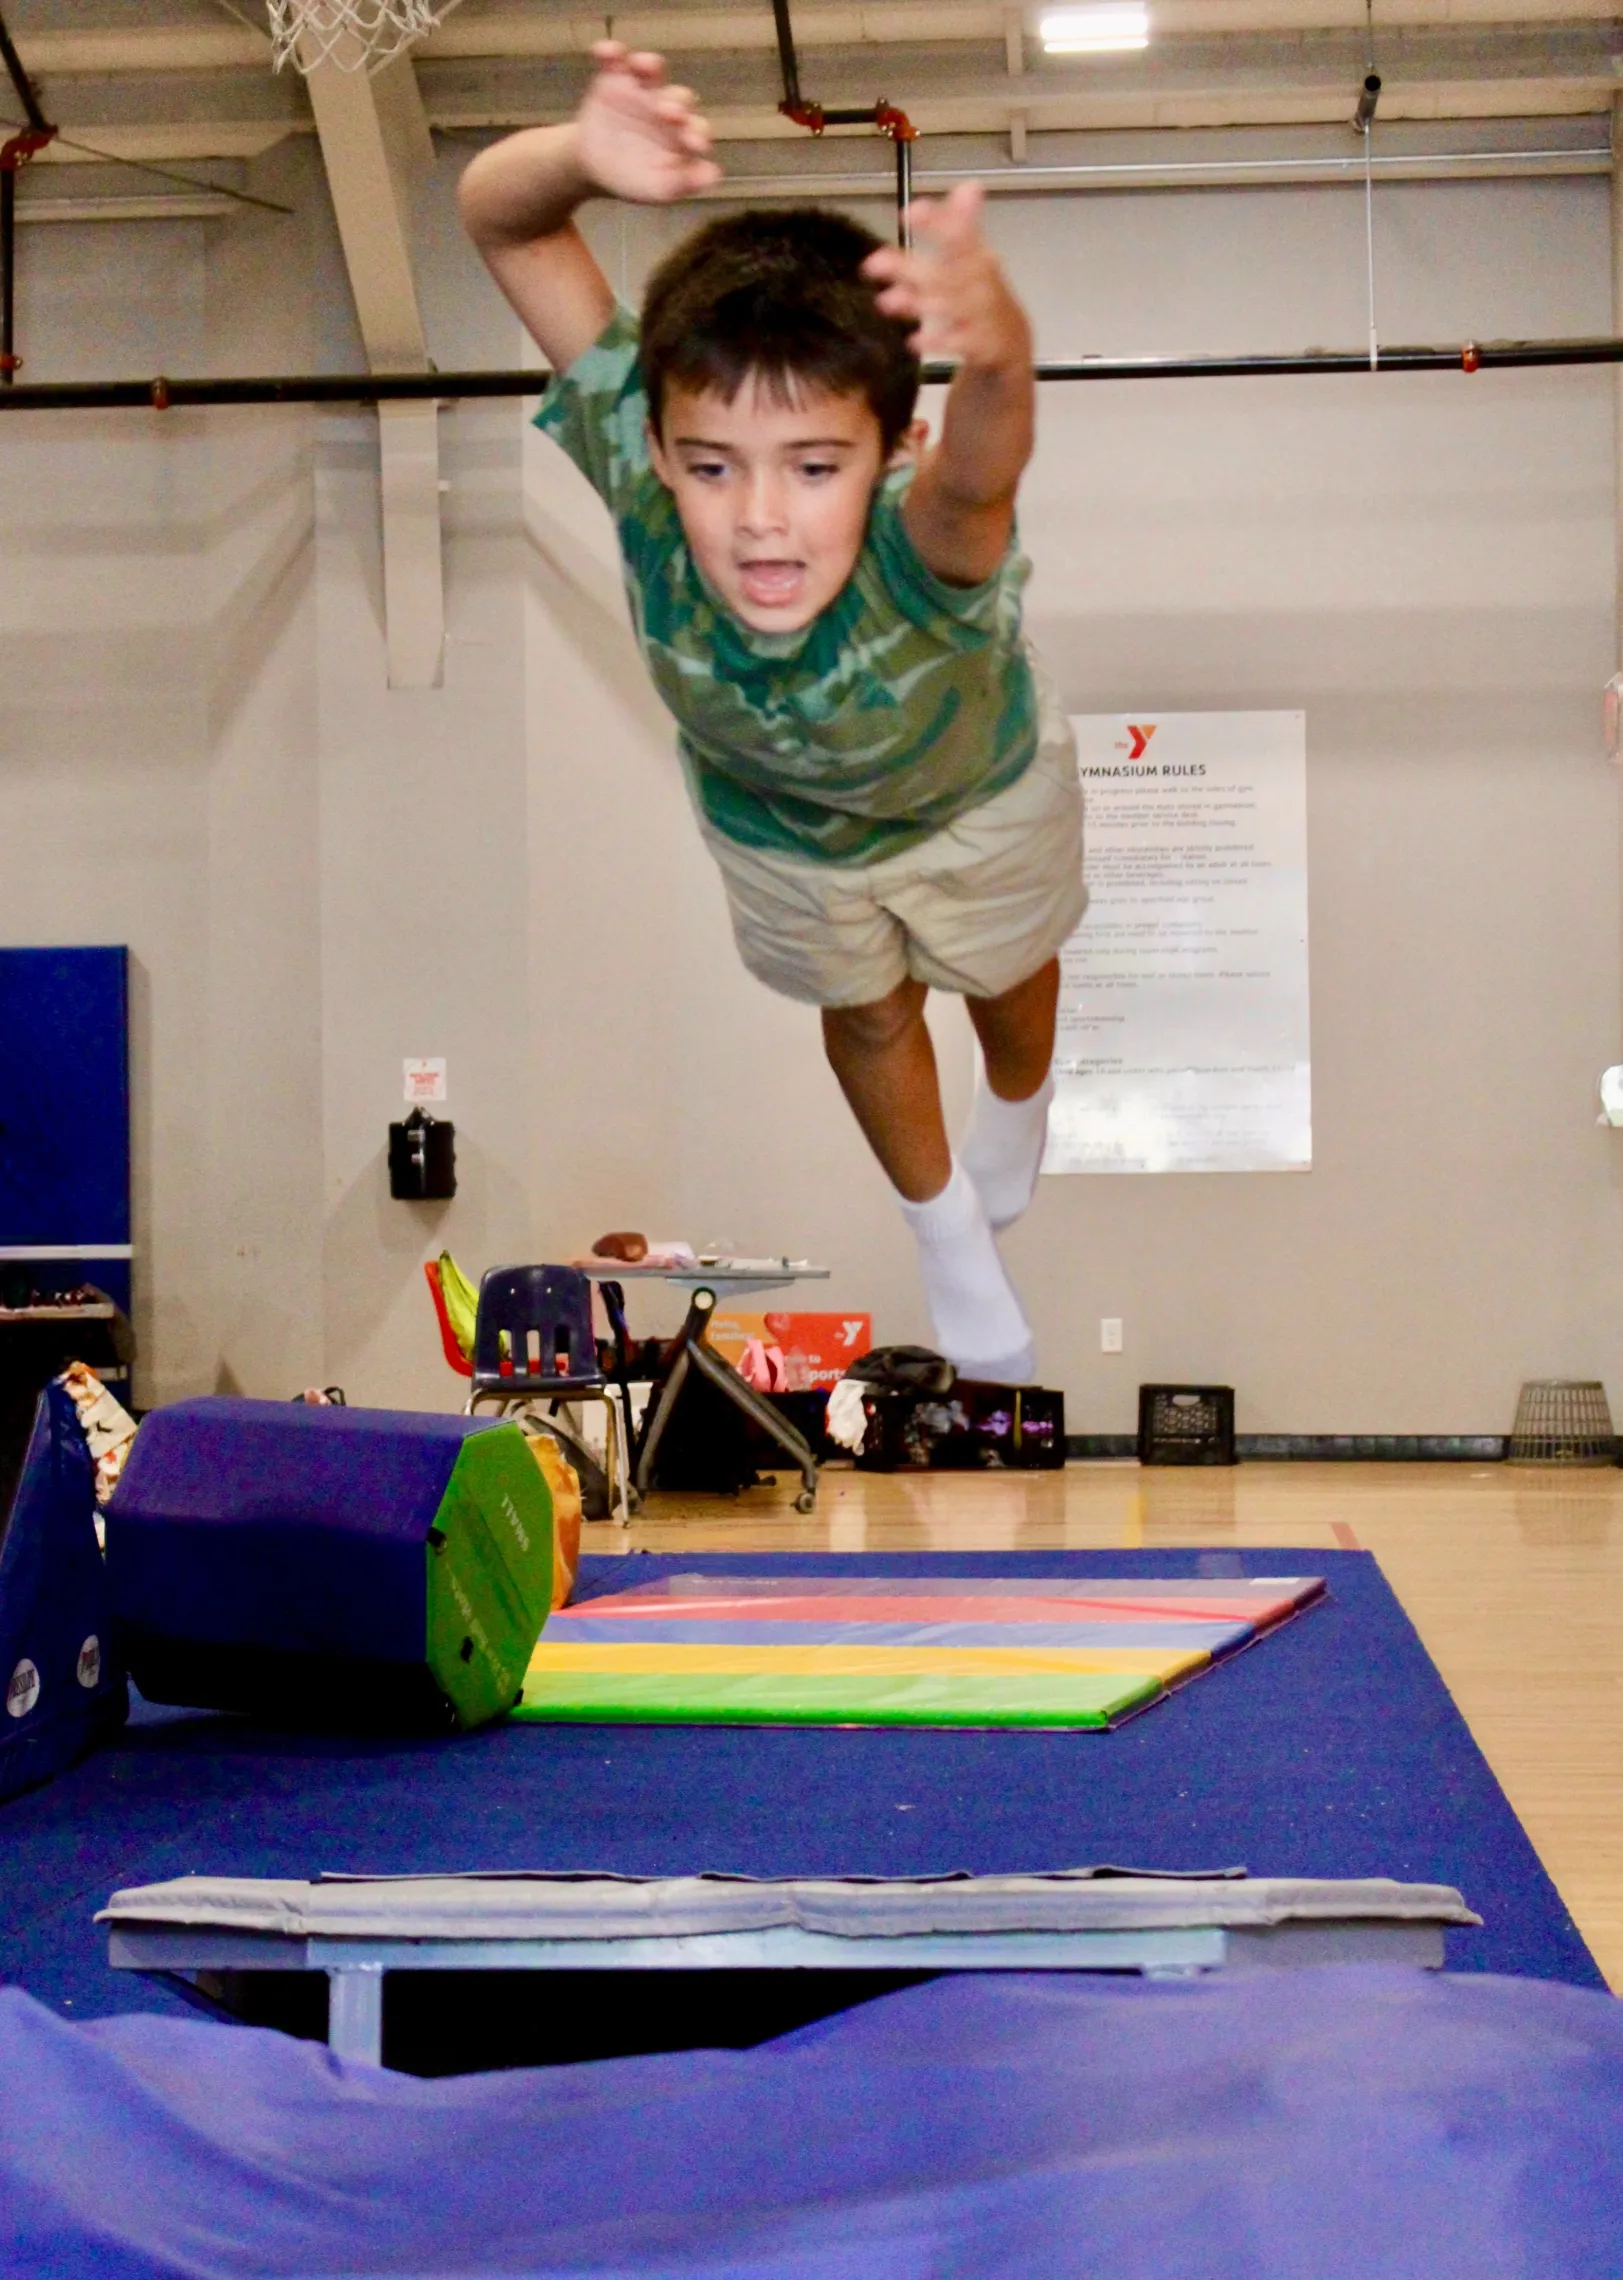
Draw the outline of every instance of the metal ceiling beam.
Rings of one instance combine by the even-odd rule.
[[[1001,0],[895,0],[883,5],[820,5],[813,0],[795,11],[795,40],[801,51],[814,47],[1004,41],[1006,9]],[[603,16],[526,5],[520,10],[476,9],[465,1],[417,50],[420,59],[584,55],[602,32]],[[1320,31],[1365,31],[1365,0],[1150,0],[1153,42],[1265,32],[1290,36]],[[614,15],[615,36],[630,45],[651,45],[666,53],[769,50],[777,44],[776,24],[756,0],[742,0],[738,8],[652,8]],[[1606,22],[1617,13],[1615,0],[1376,0],[1381,35],[1406,27],[1450,30],[1504,26],[1536,28],[1571,22]],[[1017,11],[1034,28],[1038,8],[1028,4]]]
[[[32,31],[17,38],[26,68],[36,77],[230,71],[269,68],[269,41],[250,25]],[[999,0],[893,0],[881,5],[829,5],[810,0],[794,16],[798,47],[931,46],[961,42],[1004,44],[1009,6]],[[583,57],[603,29],[603,15],[527,4],[518,9],[481,9],[466,0],[416,51],[417,60]],[[1286,35],[1365,30],[1364,0],[1151,0],[1154,44],[1250,34]],[[1382,38],[1408,30],[1542,30],[1561,25],[1610,22],[1618,13],[1617,0],[1376,0],[1377,32]],[[648,9],[614,17],[616,37],[671,54],[771,51],[777,37],[771,14],[755,0],[740,0],[734,7]],[[1014,13],[1034,26],[1037,9],[1028,4]]]
[[[1160,34],[1143,54],[1082,60],[1042,58],[1025,34],[1031,9],[947,0],[937,9],[906,0],[889,7],[832,7],[809,0],[795,12],[795,39],[816,52],[815,90],[829,109],[867,109],[883,93],[929,135],[1333,123],[1349,118],[1367,63],[1361,13],[1344,21],[1343,0],[1293,0],[1288,34],[1280,20],[1286,0],[1151,0],[1158,26],[1174,8],[1194,9],[1187,32]],[[1383,78],[1382,119],[1545,117],[1609,112],[1617,86],[1615,23],[1596,0],[1554,0],[1584,15],[1529,15],[1538,0],[1514,0],[1515,15],[1461,15],[1470,0],[1449,0],[1447,18],[1436,17],[1437,0],[1376,0]],[[164,160],[256,156],[309,122],[302,83],[291,73],[272,79],[257,34],[246,35],[254,59],[213,70],[155,70],[163,34],[148,30],[133,44],[131,71],[108,71],[107,34],[70,36],[96,39],[97,73],[47,82],[65,131],[50,160],[74,161],[76,140],[120,158]],[[583,44],[601,22],[528,5],[517,15],[464,3],[416,58],[429,121],[444,130],[492,130],[561,119],[573,112],[587,69]],[[672,9],[646,21],[616,17],[617,32],[658,38],[700,89],[720,141],[774,141],[799,131],[779,116],[773,9],[751,0],[747,9]],[[1254,28],[1222,28],[1238,11]],[[34,41],[24,55],[61,53]]]
[[[1278,93],[1208,90],[1184,93],[1060,94],[1015,82],[993,83],[977,94],[918,95],[901,79],[895,89],[919,135],[1004,135],[1020,114],[1030,134],[1343,124],[1350,117],[1356,97],[1356,80],[1347,89],[1311,88]],[[1617,82],[1611,77],[1529,81],[1504,80],[1388,85],[1382,108],[1383,123],[1584,117],[1608,112]],[[496,100],[442,99],[429,103],[433,127],[445,132],[491,132],[558,122],[570,115],[569,106]],[[707,118],[719,144],[770,143],[798,139],[795,127],[766,105],[707,107]],[[860,129],[830,128],[829,139]]]
[[[218,26],[192,27],[133,26],[122,30],[25,30],[17,40],[28,68],[36,75],[55,75],[163,71],[216,71],[239,67],[270,66],[270,40],[247,25],[223,23]]]

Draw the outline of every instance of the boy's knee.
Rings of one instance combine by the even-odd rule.
[[[831,1061],[844,1054],[874,1055],[883,1053],[906,1037],[922,1020],[926,993],[922,985],[908,980],[882,999],[858,1006],[823,1008],[822,1017],[825,1046]]]

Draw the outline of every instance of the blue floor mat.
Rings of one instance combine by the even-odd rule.
[[[277,1733],[206,1713],[144,1710],[119,1741],[45,1788],[0,1806],[0,1974],[72,2017],[179,2008],[178,1998],[108,1968],[92,1914],[114,1888],[199,1872],[257,1877],[563,1867],[663,1876],[708,1868],[766,1875],[996,1873],[1114,1861],[1147,1868],[1210,1869],[1241,1863],[1257,1875],[1395,1878],[1456,1884],[1485,1920],[1481,1930],[1448,1933],[1450,1968],[1601,1985],[1601,1976],[1409,1622],[1368,1553],[1268,1550],[929,1554],[586,1558],[581,1582],[587,1594],[670,1572],[902,1575],[1326,1576],[1329,1600],[1115,1733],[504,1726],[450,1739],[397,1742]]]

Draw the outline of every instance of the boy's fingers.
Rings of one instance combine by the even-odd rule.
[[[963,183],[955,186],[944,200],[916,201],[914,226],[942,250],[957,250],[973,242],[979,233],[981,209],[984,202],[984,186],[978,183]]]
[[[910,258],[904,249],[886,246],[877,249],[863,260],[860,273],[871,282],[881,283],[890,281],[905,274]]]
[[[919,293],[909,287],[897,284],[876,296],[876,306],[883,315],[904,321],[916,321],[923,315],[923,306]]]
[[[942,214],[954,230],[966,233],[978,228],[985,197],[985,186],[976,180],[955,185],[943,203]]]

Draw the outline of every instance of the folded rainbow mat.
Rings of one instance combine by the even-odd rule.
[[[552,1615],[532,1657],[515,1717],[536,1721],[1111,1728],[1293,1616],[1325,1593],[1322,1578],[1064,1579],[668,1575]]]

